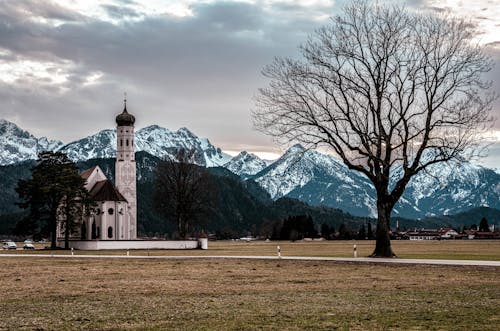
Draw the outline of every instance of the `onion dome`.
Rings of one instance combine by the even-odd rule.
[[[123,112],[116,117],[116,122],[118,126],[133,126],[135,122],[135,117],[127,112],[126,103],[126,98],[124,101],[124,108]]]

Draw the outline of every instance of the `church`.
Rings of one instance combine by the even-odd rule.
[[[76,231],[76,239],[74,234],[72,239],[89,240],[132,240],[137,239],[137,213],[136,190],[136,169],[134,147],[134,129],[135,117],[127,112],[126,100],[124,100],[124,109],[116,118],[117,129],[115,173],[115,184],[107,178],[99,166],[95,166],[82,172],[81,176],[86,182],[85,187],[94,203],[89,215],[82,220],[79,231]],[[61,239],[63,234],[59,230],[59,236]]]
[[[90,213],[82,219],[80,226],[71,238],[70,243],[70,248],[94,250],[98,249],[191,249],[198,248],[207,249],[208,245],[206,238],[202,238],[198,241],[194,240],[178,241],[154,240],[142,240],[137,238],[137,199],[136,176],[136,166],[134,144],[134,131],[135,117],[127,111],[127,104],[125,98],[123,111],[116,116],[116,138],[115,183],[108,179],[98,165],[82,172],[81,175],[86,181],[85,187],[94,203],[93,207]],[[64,233],[58,228],[58,241],[60,246],[64,246]]]

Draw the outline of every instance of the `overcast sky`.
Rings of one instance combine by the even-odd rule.
[[[114,126],[114,116],[122,110],[123,91],[128,93],[128,110],[135,115],[137,128],[155,124],[174,130],[185,126],[199,136],[208,138],[214,145],[230,152],[241,151],[282,153],[283,148],[252,128],[250,112],[257,89],[266,85],[259,71],[276,56],[297,56],[297,47],[315,29],[327,23],[330,16],[339,14],[343,1],[325,0],[290,0],[202,1],[180,0],[176,1],[126,0],[97,1],[85,0],[38,1],[30,0],[0,0],[0,116],[37,135],[69,142]],[[407,0],[407,5],[413,10],[447,11],[470,18],[478,27],[478,40],[487,46],[497,66],[490,74],[496,91],[500,91],[500,0],[467,1],[451,0]],[[491,149],[489,158],[483,162],[489,166],[500,167],[500,125],[497,121],[493,126],[499,142]],[[500,115],[500,101],[495,104],[495,116]]]

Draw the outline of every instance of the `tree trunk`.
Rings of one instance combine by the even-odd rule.
[[[378,217],[376,233],[376,245],[375,249],[371,255],[371,257],[391,258],[396,256],[392,250],[390,240],[389,229],[390,231],[390,214],[392,209],[386,201],[380,201],[386,199],[381,199],[379,198],[377,202]]]
[[[51,249],[56,249],[57,247],[57,207],[52,206],[52,212],[51,212],[49,221],[50,223],[51,245]]]

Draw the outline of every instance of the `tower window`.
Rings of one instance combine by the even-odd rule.
[[[120,139],[120,146],[123,146],[123,141],[124,140]]]
[[[108,238],[113,238],[113,229],[110,225],[110,227],[108,227]]]
[[[129,140],[127,138],[126,142],[126,146],[129,146]]]

